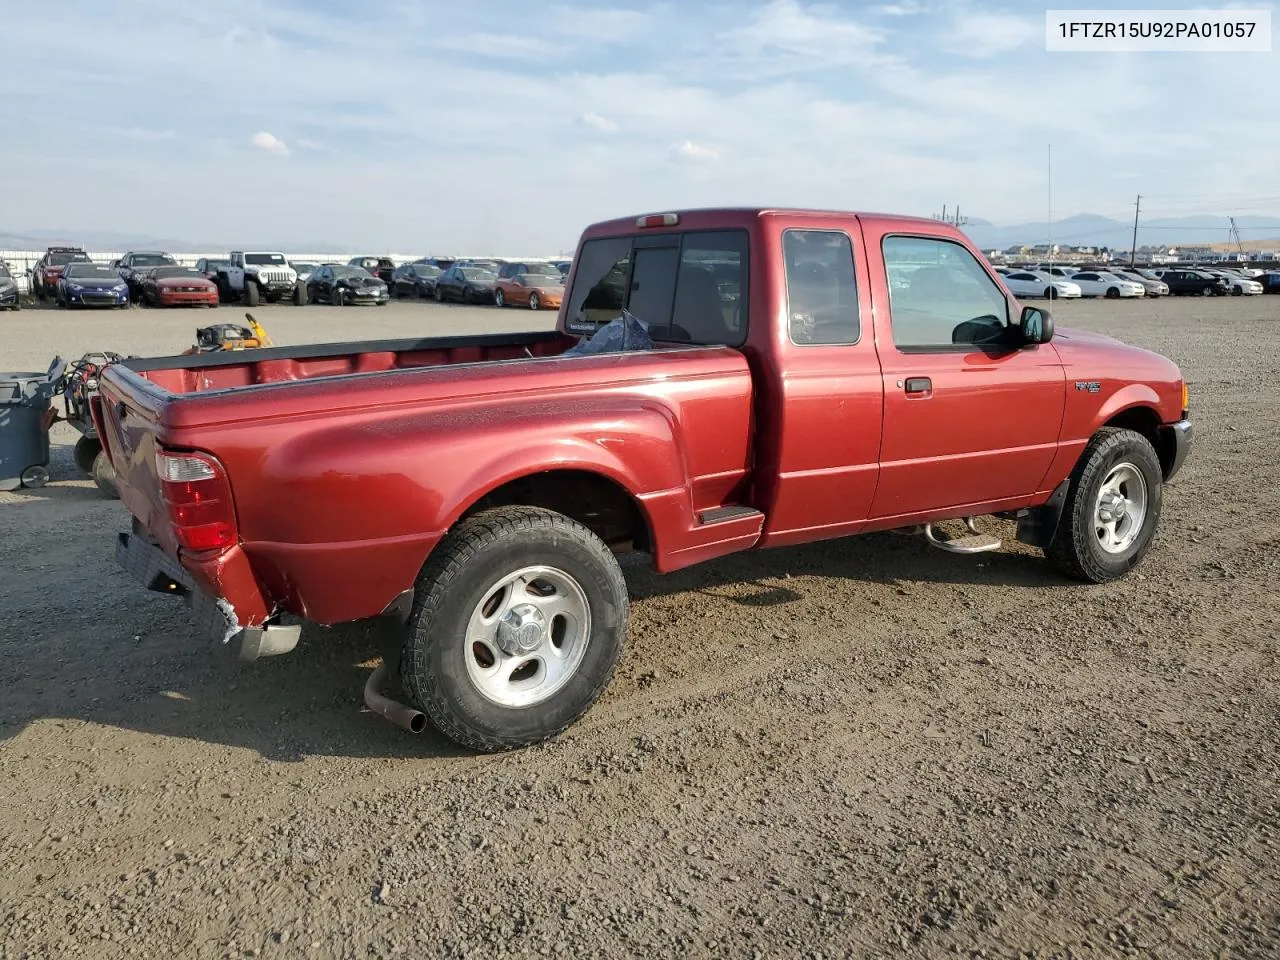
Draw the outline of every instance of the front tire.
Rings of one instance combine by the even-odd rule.
[[[335,286],[332,291],[330,298],[330,301],[333,306],[341,307],[345,305],[345,293],[343,289]]]
[[[299,283],[295,285],[293,296],[293,303],[297,306],[305,306],[308,300],[307,293],[307,287],[303,284]]]
[[[535,291],[530,294],[528,306],[530,310],[536,311],[540,309],[541,303],[539,294]]]
[[[1045,299],[1050,300],[1055,300],[1058,296],[1056,289],[1051,287],[1045,289],[1044,294]]]
[[[1202,296],[1207,297],[1214,295],[1214,288],[1210,286],[1207,286],[1202,289],[1201,294]]]
[[[1143,559],[1153,543],[1162,503],[1162,468],[1152,444],[1140,433],[1122,428],[1102,428],[1092,437],[1071,477],[1067,500],[1059,527],[1046,555],[1055,566],[1072,578],[1092,583],[1103,583],[1122,578]]]
[[[434,292],[434,297],[437,303],[443,303],[445,298],[441,287],[437,286]]]
[[[1117,299],[1120,295],[1119,288],[1111,287],[1106,290],[1105,297],[1108,299]]]
[[[534,744],[562,732],[590,708],[611,678],[622,649],[628,618],[628,592],[619,566],[609,547],[586,527],[561,514],[540,508],[517,506],[484,511],[462,521],[434,551],[418,579],[401,662],[401,680],[413,703],[428,714],[441,732],[470,749],[495,752]]]
[[[261,300],[261,293],[256,283],[246,280],[244,289],[246,305],[252,307],[258,306]]]

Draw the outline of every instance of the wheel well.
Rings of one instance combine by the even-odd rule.
[[[588,471],[570,470],[553,470],[521,477],[489,492],[469,508],[460,520],[482,510],[495,507],[516,505],[542,507],[562,514],[581,523],[619,552],[627,550],[652,551],[653,544],[646,517],[638,504],[627,490],[609,478]]]
[[[1161,419],[1156,411],[1148,407],[1139,406],[1127,409],[1115,415],[1106,422],[1105,426],[1130,429],[1146,437],[1155,450],[1160,461],[1163,471],[1167,473],[1172,463],[1175,451],[1173,440],[1166,436],[1167,431],[1160,431]]]

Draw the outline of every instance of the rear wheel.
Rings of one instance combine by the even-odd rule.
[[[494,302],[497,307],[502,307],[506,306],[505,294],[501,288],[496,288],[494,294]]]
[[[105,451],[100,451],[93,461],[91,475],[96,485],[103,494],[112,499],[119,499],[119,494],[116,482],[116,473],[110,460]]]
[[[345,305],[345,293],[342,287],[335,286],[332,291],[330,298],[331,304],[338,307],[341,307]]]
[[[305,285],[301,283],[296,283],[293,292],[293,303],[298,306],[304,306],[307,302],[307,290]]]
[[[1053,564],[1072,578],[1101,584],[1122,577],[1146,556],[1154,538],[1162,502],[1162,471],[1156,452],[1145,437],[1130,429],[1104,428],[1095,433],[1071,477],[1067,500],[1057,533],[1046,554]]]
[[[437,303],[444,303],[444,295],[441,287],[437,285],[434,291],[434,297]]]
[[[608,546],[587,528],[563,515],[534,507],[508,507],[479,513],[459,524],[433,553],[420,575],[401,662],[401,679],[414,704],[427,713],[442,732],[469,748],[492,752],[530,745],[558,734],[589,710],[610,679],[621,652],[628,618],[628,595],[620,567]]]
[[[102,452],[102,446],[99,440],[83,435],[77,442],[73,450],[73,458],[78,468],[87,475],[92,475],[96,457]]]

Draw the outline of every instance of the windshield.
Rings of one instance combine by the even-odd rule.
[[[290,264],[296,271],[303,272],[309,272],[314,271],[317,265],[313,263],[303,262],[294,262]]]
[[[264,253],[249,253],[245,255],[245,260],[247,264],[256,265],[278,265],[283,266],[287,264],[285,258],[282,254]]]
[[[488,282],[497,278],[493,271],[480,268],[461,268],[458,272],[465,281],[472,282]]]
[[[77,279],[94,278],[112,279],[118,281],[121,277],[107,265],[89,263],[72,263],[64,272],[64,277]]]
[[[432,278],[438,276],[442,273],[441,269],[433,265],[426,264],[422,265],[415,265],[413,269],[418,276],[428,278]]]
[[[156,269],[153,275],[158,279],[175,278],[179,277],[204,279],[204,275],[193,268],[189,268],[177,266],[167,267]]]
[[[64,266],[72,262],[85,262],[89,261],[89,257],[84,252],[56,252],[48,255],[47,263],[51,266]]]
[[[361,267],[348,265],[346,266],[336,266],[332,268],[335,279],[362,279],[371,277],[368,271]]]
[[[562,276],[560,270],[552,264],[533,264],[528,266],[527,273],[531,275],[552,277],[551,278],[558,279]]]
[[[170,265],[175,263],[174,259],[167,255],[159,254],[161,255],[133,255],[131,264],[135,267],[148,267]]]
[[[221,269],[230,268],[231,264],[230,260],[206,260],[206,270],[212,272]]]

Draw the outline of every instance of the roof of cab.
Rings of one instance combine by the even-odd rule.
[[[589,226],[585,233],[590,236],[603,236],[634,233],[640,230],[658,232],[663,230],[698,229],[719,226],[742,225],[752,220],[768,216],[841,219],[846,220],[851,218],[900,221],[906,223],[928,224],[932,228],[938,228],[945,225],[931,218],[861,211],[820,210],[782,207],[716,207],[678,210],[656,210],[596,223]],[[674,212],[679,219],[678,223],[669,227],[640,227],[637,222],[645,216],[657,216]]]

